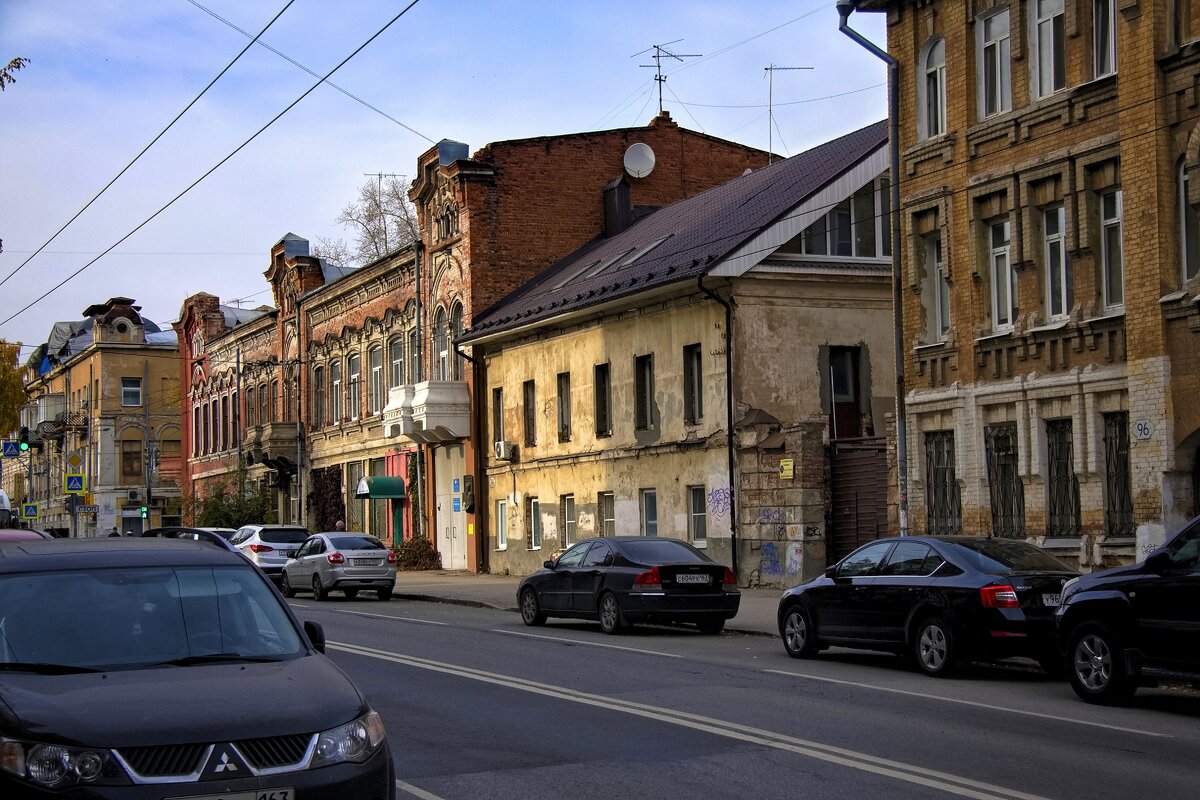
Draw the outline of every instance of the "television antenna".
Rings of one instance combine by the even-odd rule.
[[[665,48],[683,40],[679,39],[662,44],[656,44],[647,49],[634,54],[630,57],[635,57],[654,50],[653,60],[655,64],[638,65],[642,68],[656,68],[655,80],[658,85],[658,104],[659,114],[663,113],[663,105],[662,88],[667,78],[662,69],[662,60],[665,58],[669,59],[673,58],[681,62],[686,58],[699,58],[702,54],[690,54],[674,53]]]
[[[773,132],[774,128],[773,117],[773,72],[778,71],[805,70],[812,70],[814,67],[806,66],[793,67],[785,66],[778,66],[773,63],[764,68],[765,75],[769,80],[768,124],[769,132],[768,159],[768,165],[772,164],[773,154]]]

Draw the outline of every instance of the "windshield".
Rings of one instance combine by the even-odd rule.
[[[621,543],[620,548],[629,559],[638,563],[656,565],[676,563],[709,562],[703,554],[682,542],[664,539],[660,540],[647,539],[643,541]]]
[[[1014,540],[979,538],[977,539],[958,539],[953,542],[959,546],[969,562],[980,571],[992,574],[1007,574],[1014,571],[1031,571],[1076,572],[1071,567],[1037,547],[1026,542]]]
[[[296,528],[294,529],[263,529],[259,534],[261,542],[272,544],[298,544],[303,542],[308,538],[309,534],[307,530],[302,528]]]
[[[245,567],[121,568],[88,572],[23,573],[0,576],[0,663],[39,663],[103,669],[136,667],[207,655],[228,654],[232,657],[284,659],[301,655],[305,650],[296,628],[265,581]]]

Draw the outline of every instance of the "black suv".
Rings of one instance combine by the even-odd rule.
[[[1200,517],[1196,518],[1164,545],[1150,553],[1143,563],[1091,573],[1069,581],[1063,588],[1062,603],[1056,614],[1058,640],[1066,655],[1066,664],[1073,689],[1082,700],[1094,703],[1115,703],[1129,698],[1139,685],[1153,685],[1160,680],[1200,683]]]

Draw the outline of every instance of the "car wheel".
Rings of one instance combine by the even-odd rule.
[[[388,601],[392,598],[393,590],[392,588],[386,588],[377,590],[377,596],[380,601]]]
[[[1074,692],[1085,702],[1109,704],[1121,702],[1131,697],[1136,690],[1136,685],[1127,672],[1125,664],[1125,649],[1119,638],[1105,626],[1096,622],[1088,622],[1080,625],[1071,633],[1068,650],[1069,678]]]
[[[930,676],[943,677],[952,673],[956,666],[956,654],[951,630],[943,618],[939,616],[931,616],[924,619],[917,628],[913,641],[913,649],[915,664],[919,670]]]
[[[816,654],[818,650],[813,628],[808,612],[798,604],[790,606],[785,616],[781,628],[781,634],[786,652],[794,658],[801,658],[810,657]]]
[[[287,573],[285,572],[281,574],[280,583],[280,590],[284,597],[291,598],[297,594],[295,590],[291,585]]]
[[[315,601],[324,601],[328,595],[319,575],[314,575],[312,581],[312,587],[313,597]]]
[[[547,617],[541,610],[535,591],[531,588],[527,588],[521,593],[520,604],[520,609],[523,623],[529,626],[542,626],[546,621]]]
[[[606,634],[617,634],[621,628],[623,621],[618,601],[616,595],[611,592],[605,592],[600,598],[598,606],[598,614],[601,630]]]
[[[343,592],[345,596],[348,600],[353,600],[357,598],[359,590],[357,589],[344,589]]]
[[[707,635],[715,635],[720,633],[724,629],[725,623],[725,618],[714,618],[698,622],[698,627],[701,633]]]

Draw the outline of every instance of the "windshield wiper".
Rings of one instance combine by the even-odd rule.
[[[245,655],[233,652],[192,655],[153,664],[152,666],[187,666],[203,664],[239,662],[277,662],[284,659],[274,656]]]
[[[91,673],[104,671],[95,668],[72,665],[38,662],[0,662],[0,671],[25,671],[48,675]]]

